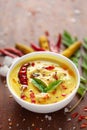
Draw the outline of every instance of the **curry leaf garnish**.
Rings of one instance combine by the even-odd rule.
[[[62,80],[58,80],[51,82],[48,86],[41,80],[37,78],[33,78],[32,80],[32,84],[36,87],[42,92],[46,92],[44,93],[49,92],[50,92],[57,88],[62,82]]]
[[[87,82],[87,80],[83,77],[81,75],[80,80],[81,82],[86,84]]]
[[[32,80],[32,84],[36,87],[42,92],[44,92],[44,88],[47,88],[47,85],[41,80],[37,78],[33,78]]]
[[[78,40],[77,39],[76,37],[72,37],[70,33],[69,32],[65,30],[63,33],[62,37],[62,41],[65,46],[68,47],[73,43]]]
[[[87,37],[86,37],[82,40],[84,40],[84,42],[83,46],[86,51],[87,49]]]
[[[49,87],[45,88],[45,92],[50,92],[57,88],[62,82],[62,80],[56,80],[52,82],[47,86]]]
[[[85,92],[87,88],[83,85],[85,84],[80,83],[79,89],[78,90],[78,94],[82,96],[83,96],[84,90]]]
[[[78,67],[80,67],[80,68],[82,71],[81,75],[82,75],[80,79],[80,85],[78,89],[77,94],[81,95],[80,96],[80,98],[77,102],[69,111],[70,112],[76,108],[84,97],[86,92],[87,92],[87,52],[86,54],[87,48],[87,38],[86,36],[83,40],[84,43],[82,44],[83,46],[82,50],[84,51],[81,51],[81,48],[75,52],[75,54],[71,57],[70,58],[76,65]],[[62,42],[65,47],[68,47],[73,43],[78,40],[78,38],[72,37],[70,33],[66,31],[64,31],[62,38]],[[79,59],[83,60],[82,61],[82,65],[81,63],[80,66],[79,65]]]
[[[70,33],[69,32],[65,30],[62,35],[62,42],[65,47],[68,47],[72,44],[78,40],[78,38],[76,37],[72,37]],[[70,58],[74,63],[78,68],[78,62],[81,54],[79,50],[78,49],[75,53],[76,54],[72,54],[74,55]]]

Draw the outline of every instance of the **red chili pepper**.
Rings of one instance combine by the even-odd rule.
[[[16,55],[11,53],[6,50],[2,49],[0,49],[0,53],[4,55],[11,56],[9,57],[15,58],[19,56]]]
[[[44,68],[48,70],[52,70],[56,67],[52,66],[48,66]]]
[[[58,77],[56,72],[53,76],[54,79],[58,80]]]
[[[35,96],[34,92],[32,91],[31,90],[30,97],[32,103],[36,103]]]
[[[63,89],[67,89],[67,88],[63,83],[62,86]]]
[[[55,44],[50,38],[48,41],[49,42],[50,50],[50,51],[55,52],[57,53],[58,51],[58,49]]]
[[[46,51],[44,49],[37,46],[36,44],[32,43],[31,42],[31,47],[36,51]]]
[[[31,101],[32,103],[36,103],[35,99],[32,99]]]
[[[34,129],[37,130],[39,130],[39,128]]]
[[[50,35],[48,31],[45,31],[45,35],[48,36]]]
[[[64,93],[61,95],[64,97],[67,95]]]
[[[34,61],[33,63],[32,61],[31,66],[33,66],[34,68],[35,64]]]
[[[58,39],[56,46],[58,47],[58,51],[60,51],[61,46],[61,42],[62,38],[61,34],[59,34]]]
[[[23,94],[21,94],[21,99],[25,100],[26,98],[27,97]]]
[[[0,65],[1,66],[2,66],[1,62]]]
[[[22,66],[27,67],[31,64],[30,63],[26,63]]]
[[[82,123],[84,124],[81,124],[80,128],[86,128],[87,127],[87,123]]]
[[[86,121],[87,120],[87,116],[85,116]]]
[[[84,107],[84,111],[87,112],[87,107]]]
[[[55,43],[51,40],[49,38],[50,51],[55,52],[56,52],[56,53],[60,51],[62,38],[61,35],[62,34],[59,34],[57,44],[56,42],[56,46]]]
[[[76,112],[71,115],[73,119],[74,118],[77,117],[78,113],[79,112]]]
[[[25,63],[20,69],[18,73],[19,80],[22,85],[28,85],[27,72],[27,67],[31,64],[29,63]]]
[[[34,92],[31,92],[30,94],[30,98],[35,98]]]
[[[81,115],[79,115],[78,120],[78,121],[82,121],[84,118],[85,120],[85,116]]]
[[[9,47],[10,48],[5,48],[3,49],[9,52],[13,53],[19,56],[23,56],[23,53],[19,50],[15,48]]]

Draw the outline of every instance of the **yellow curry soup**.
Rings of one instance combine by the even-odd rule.
[[[32,58],[26,59],[22,62],[21,62],[13,68],[13,69],[10,74],[10,79],[9,77],[10,84],[12,88],[19,97],[24,100],[28,102],[34,103],[37,104],[49,104],[53,103],[58,102],[64,99],[75,89],[77,80],[75,74],[71,68],[66,63],[62,63],[62,61],[55,60],[52,58],[48,59],[43,57],[44,58],[39,57],[35,58],[34,57]]]

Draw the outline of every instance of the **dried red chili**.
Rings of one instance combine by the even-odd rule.
[[[48,66],[44,68],[48,70],[52,70],[56,67],[52,66]]]
[[[32,91],[31,90],[30,95],[31,103],[36,103],[35,96],[34,92]]]
[[[84,111],[87,112],[87,107],[84,107]]]
[[[20,69],[18,74],[19,82],[23,85],[28,85],[27,72],[27,68],[30,64],[31,63],[27,63],[23,65]]]
[[[23,94],[21,94],[21,99],[25,100],[26,98],[27,97]]]
[[[56,46],[58,49],[58,51],[60,51],[62,38],[61,34],[58,35],[58,40],[56,44]]]
[[[39,128],[35,128],[35,130],[39,130]]]
[[[35,98],[34,92],[31,92],[30,94],[30,98]]]
[[[9,52],[13,53],[19,56],[23,56],[23,53],[19,50],[15,48],[9,47],[10,48],[5,48],[3,49]]]
[[[48,41],[49,43],[50,51],[55,52],[57,53],[58,51],[58,49],[55,44],[50,38]]]
[[[81,124],[80,128],[86,128],[87,127],[87,123],[82,123],[84,124]]]
[[[35,64],[34,61],[33,63],[32,61],[31,66],[33,66],[34,68]]]
[[[55,72],[55,74],[53,76],[54,79],[58,80],[57,72]]]
[[[78,112],[76,112],[71,115],[73,119],[74,118],[78,116]]]
[[[84,118],[85,120],[85,116],[81,115],[79,115],[78,120],[78,121],[82,121]]]
[[[48,31],[45,31],[45,35],[48,36],[50,35]]]
[[[37,46],[36,44],[32,43],[31,42],[31,47],[36,51],[46,51],[44,49]]]
[[[67,95],[64,93],[60,94],[64,97]]]
[[[16,55],[11,53],[6,50],[2,49],[0,49],[0,53],[4,55],[11,56],[9,57],[15,58],[19,56]]]
[[[62,89],[67,89],[67,88],[64,84],[60,85],[62,86]]]
[[[49,38],[50,51],[55,52],[56,52],[56,53],[60,51],[62,38],[61,34],[58,35],[58,40],[56,44],[50,39]]]

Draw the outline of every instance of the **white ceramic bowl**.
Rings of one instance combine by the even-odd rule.
[[[53,112],[59,110],[63,108],[69,103],[70,103],[73,98],[75,95],[78,89],[80,82],[80,75],[78,70],[74,63],[70,60],[64,56],[60,54],[59,54],[52,52],[44,51],[42,52],[35,52],[25,55],[20,58],[13,64],[12,65],[10,68],[10,69],[7,75],[7,81],[8,87],[12,95],[17,102],[18,103],[23,107],[33,112],[42,113],[48,113]],[[38,55],[44,56],[48,55],[46,56],[53,56],[51,57],[55,56],[54,57],[58,58],[58,60],[63,60],[61,61],[67,64],[71,67],[72,67],[73,70],[77,78],[77,83],[75,88],[72,92],[71,94],[61,101],[56,103],[50,104],[41,105],[37,104],[30,103],[23,100],[19,97],[17,95],[14,91],[10,85],[9,80],[10,77],[9,77],[12,70],[17,64],[27,58],[35,56],[39,56]]]

